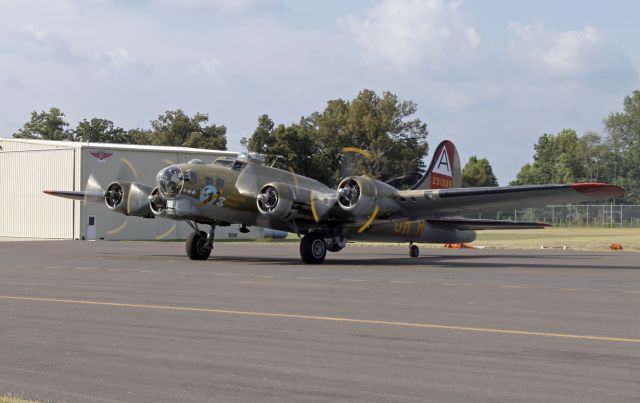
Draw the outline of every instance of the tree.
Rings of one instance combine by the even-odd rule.
[[[145,129],[141,129],[131,129],[127,131],[127,136],[131,144],[143,145],[147,145],[152,143],[152,136],[153,134],[151,130]]]
[[[123,144],[132,142],[128,132],[119,127],[115,127],[112,121],[106,119],[92,118],[90,121],[84,120],[78,124],[76,128],[73,132],[73,140],[76,141],[91,142],[110,143]]]
[[[555,134],[545,134],[539,138],[537,144],[534,145],[534,163],[524,165],[518,174],[516,180],[510,184],[533,184],[566,183],[589,180],[593,173],[592,163],[600,159],[596,154],[602,150],[598,148],[599,140],[593,133],[589,133],[580,139],[573,129],[565,129]]]
[[[479,159],[474,154],[469,160],[462,171],[462,187],[477,187],[498,186],[497,178],[494,174],[491,166],[489,162],[486,158]]]
[[[247,150],[262,153],[266,153],[274,145],[275,139],[273,131],[274,131],[274,123],[267,114],[263,114],[258,119],[258,124],[252,136],[247,140],[245,139]]]
[[[150,138],[151,143],[156,145],[173,146],[226,150],[226,127],[213,124],[207,124],[209,119],[207,114],[196,113],[192,118],[179,109],[175,111],[168,111],[161,115],[155,120],[151,121],[152,131]]]
[[[399,176],[403,178],[395,183],[401,186],[407,186],[413,184],[424,170],[424,165],[421,163],[428,149],[426,138],[428,134],[427,125],[419,119],[408,119],[417,112],[417,104],[412,101],[399,101],[397,96],[388,91],[379,96],[372,90],[362,90],[352,101],[348,102],[340,99],[329,101],[323,113],[313,115],[319,137],[325,146],[323,151],[329,154],[326,159],[326,163],[333,163],[333,156],[339,156],[343,147],[356,147],[367,151],[371,157],[368,163],[371,176],[383,180]],[[340,176],[340,169],[336,169],[336,175]],[[340,167],[341,161],[338,162],[335,166]]]
[[[626,190],[625,201],[635,203],[640,202],[640,91],[634,91],[631,96],[626,96],[623,103],[623,112],[611,113],[604,121],[605,130],[608,134],[606,141],[609,151],[607,159],[612,180],[616,183],[624,186]]]
[[[25,123],[23,127],[13,134],[14,138],[38,139],[51,140],[72,140],[73,134],[65,128],[70,124],[64,120],[65,115],[57,107],[51,107],[48,112],[43,111],[38,114],[35,110],[31,114],[31,118],[29,122]]]
[[[295,123],[288,126],[275,126],[273,122],[266,114],[259,118],[257,127],[252,136],[244,141],[250,151],[286,156],[291,167],[295,168],[297,173],[308,176],[334,187],[345,174],[367,174],[382,180],[396,177],[394,185],[407,186],[413,184],[424,170],[423,158],[427,151],[427,126],[418,119],[409,119],[417,110],[417,105],[411,101],[399,101],[396,95],[386,91],[380,96],[370,90],[362,90],[352,102],[338,99],[328,101],[323,112],[315,112]],[[346,172],[342,169],[348,158],[343,152],[344,147],[355,147],[364,151],[371,157],[366,162],[362,161],[356,165],[357,170]]]

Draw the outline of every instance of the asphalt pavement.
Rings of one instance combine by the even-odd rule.
[[[640,254],[625,252],[583,252],[567,250],[513,251],[423,249],[421,258],[409,259],[407,247],[352,247],[328,256],[324,266],[302,265],[296,244],[218,244],[209,261],[189,261],[185,256],[183,244],[168,242],[55,242],[0,242],[0,395],[12,393],[43,400],[74,402],[201,402],[205,401],[238,402],[358,401],[365,402],[640,402]]]

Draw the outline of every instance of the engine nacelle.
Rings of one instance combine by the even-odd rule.
[[[292,208],[295,197],[294,196],[294,192],[290,186],[280,183],[270,183],[263,186],[257,196],[257,208],[263,215],[282,220],[290,216],[293,212]]]
[[[166,213],[167,207],[167,200],[165,196],[161,193],[158,187],[154,187],[149,197],[149,203],[151,210],[157,217],[159,215],[163,217]]]
[[[338,203],[343,210],[356,217],[365,216],[369,215],[375,207],[378,196],[378,190],[375,181],[367,177],[361,176],[355,176],[343,179],[338,186]]]
[[[114,182],[109,185],[105,194],[105,202],[108,208],[114,211],[130,216],[135,216],[149,218],[156,217],[152,210],[149,201],[149,197],[153,189],[152,187],[138,183],[124,182]]]

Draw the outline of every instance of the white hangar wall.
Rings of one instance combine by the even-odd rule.
[[[75,170],[78,155],[74,149],[37,149],[29,151],[10,151],[0,152],[0,222],[0,237],[29,237],[73,239],[77,222],[76,207],[72,201],[59,198],[53,199],[43,194],[42,190],[47,188],[74,189],[76,176]]]
[[[0,198],[0,236],[9,237],[80,239],[131,240],[160,240],[185,239],[192,230],[186,223],[162,219],[146,219],[127,216],[110,211],[103,203],[87,203],[49,196],[42,193],[43,189],[72,190],[83,190],[91,175],[104,189],[115,179],[136,181],[151,185],[155,184],[156,173],[165,166],[197,158],[207,163],[222,155],[235,156],[233,152],[171,147],[41,141],[43,140],[0,139],[0,190],[6,197]],[[215,234],[217,239],[262,237],[263,229],[253,228],[249,234],[239,234],[238,225],[228,227],[218,227]]]

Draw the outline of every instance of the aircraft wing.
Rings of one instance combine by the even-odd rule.
[[[43,190],[43,193],[59,197],[76,200],[83,200],[94,201],[98,202],[103,201],[105,196],[105,192],[79,191],[73,191],[51,190]]]
[[[624,195],[624,189],[619,186],[601,183],[578,183],[565,185],[542,185],[476,188],[457,188],[426,190],[422,191],[412,190],[398,192],[399,201],[410,219],[438,218],[458,215],[485,210],[500,210],[520,208],[537,207],[554,204],[560,204],[577,203],[594,200],[601,200],[619,197]]]

